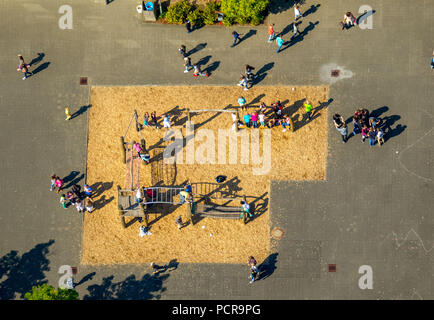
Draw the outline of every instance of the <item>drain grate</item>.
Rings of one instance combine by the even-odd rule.
[[[331,72],[331,76],[334,77],[338,77],[340,73],[340,71],[338,70],[332,70]]]
[[[88,85],[88,78],[86,77],[80,77],[80,85]]]
[[[273,238],[277,240],[278,240],[282,239],[285,234],[285,232],[282,228],[276,227],[272,230],[272,232],[271,233]]]
[[[336,264],[329,264],[328,267],[328,271],[331,272],[336,272],[337,269]]]

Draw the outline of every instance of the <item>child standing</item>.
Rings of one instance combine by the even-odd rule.
[[[94,209],[93,204],[94,202],[90,199],[92,198],[86,197],[84,201],[86,209],[90,214]]]
[[[259,113],[265,113],[267,108],[266,104],[265,104],[263,101],[260,105]]]
[[[384,145],[384,133],[381,128],[377,127],[376,131],[377,133],[377,141],[380,147],[383,143]]]
[[[377,135],[376,132],[372,126],[369,130],[368,136],[369,138],[370,145],[371,147],[375,145],[376,135]]]
[[[242,110],[245,110],[246,99],[244,97],[240,97],[237,101]]]
[[[365,142],[365,140],[368,136],[369,132],[369,128],[365,125],[364,124],[361,131],[362,137],[362,142]]]
[[[431,57],[430,64],[431,69],[434,69],[434,53],[433,51],[433,56]]]
[[[158,125],[158,121],[156,113],[156,111],[155,111],[151,113],[151,118],[154,123],[156,129],[159,129]]]
[[[62,194],[62,196],[60,198],[60,202],[63,208],[66,209],[67,209],[66,206],[66,199],[64,194]]]
[[[246,212],[249,216],[250,217],[252,217],[253,216],[251,212],[250,211],[250,205],[246,202],[248,201],[242,201],[240,202],[242,206],[242,212]]]
[[[187,33],[189,33],[193,30],[191,28],[191,24],[190,20],[187,20],[186,23],[185,27],[186,26]]]
[[[179,215],[175,221],[175,222],[177,225],[179,231],[181,229],[183,225],[182,219],[181,215],[180,217]]]
[[[83,205],[80,199],[77,199],[76,203],[75,204],[76,208],[79,213],[81,213],[85,210],[84,209]]]
[[[250,113],[249,115],[248,113],[244,115],[243,118],[244,122],[246,126],[246,127],[250,128],[251,126],[251,118]]]
[[[251,114],[251,119],[253,127],[254,128],[258,128],[258,122],[257,124],[258,118],[258,113],[257,115],[256,111],[253,111]]]
[[[304,104],[305,110],[309,121],[311,119],[312,111],[313,107],[311,103],[307,100]]]
[[[54,173],[51,177],[51,182],[50,191],[53,191],[55,187],[55,181],[57,177]]]
[[[285,132],[287,127],[289,128],[290,126],[290,119],[289,115],[286,115],[284,119],[284,121],[281,121],[281,125],[283,129],[282,132]]]
[[[70,112],[69,107],[65,107],[65,109],[66,119],[64,120],[70,120],[71,116]]]
[[[136,201],[139,205],[140,203],[141,201],[142,203],[142,191],[141,189],[143,188],[139,187],[138,188],[136,194]]]
[[[71,191],[67,192],[67,196],[66,194],[68,200],[69,200],[72,205],[75,205],[76,199],[76,198],[73,192]]]
[[[354,136],[359,133],[361,132],[360,125],[358,121],[358,116],[356,115],[354,115],[352,120],[353,126],[354,127],[352,132],[352,136]]]
[[[259,121],[262,128],[266,127],[265,126],[265,116],[263,112],[262,111],[259,115]]]
[[[270,23],[268,26],[268,35],[269,35],[268,39],[268,43],[271,43],[274,39],[275,34],[274,29],[274,23]]]
[[[89,185],[85,184],[84,185],[84,191],[86,196],[91,197],[93,189],[92,191],[92,189]]]
[[[145,127],[149,127],[149,116],[148,112],[145,112],[144,117],[144,118],[143,122]]]
[[[164,115],[163,120],[163,127],[169,129],[171,128],[171,125],[169,115]]]

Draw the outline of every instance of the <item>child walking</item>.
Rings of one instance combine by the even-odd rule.
[[[20,61],[20,63],[17,69],[17,71],[20,71],[24,73],[23,81],[24,80],[26,79],[28,74],[32,75],[34,73],[29,72],[30,65],[25,63],[23,56],[20,54],[19,53],[18,57]]]
[[[187,58],[186,49],[185,45],[181,45],[179,49],[178,50],[184,59],[186,56]]]
[[[290,39],[291,40],[293,40],[296,36],[301,34],[299,30],[298,29],[298,25],[302,22],[294,22],[293,25],[293,34]]]
[[[240,39],[240,34],[239,34],[235,31],[233,31],[232,34],[234,38],[233,44],[230,46],[233,47],[237,44],[237,40],[239,43]]]
[[[248,87],[247,81],[247,77],[242,75],[240,78],[240,81],[238,85],[240,86],[244,86],[244,90],[249,90]]]
[[[190,57],[185,57],[184,60],[184,66],[185,68],[184,73],[188,73],[190,68],[193,68],[193,65],[191,65],[191,61]]]
[[[274,28],[274,23],[270,23],[268,26],[268,35],[269,35],[268,39],[268,43],[271,43],[274,39],[275,35]]]
[[[182,217],[180,216],[178,216],[175,221],[175,222],[177,225],[179,231],[183,226],[183,224]]]
[[[300,4],[299,6],[298,4],[294,6],[295,21],[299,20],[297,19],[300,18],[302,17],[302,15],[300,11]]]
[[[55,187],[59,188],[58,189],[57,192],[58,193],[63,189],[64,183],[62,179],[61,179],[57,176],[56,175],[55,183]]]

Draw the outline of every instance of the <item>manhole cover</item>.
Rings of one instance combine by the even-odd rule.
[[[285,231],[281,228],[275,227],[272,231],[271,233],[273,238],[277,240],[278,240],[282,239],[285,234]]]
[[[331,272],[336,272],[337,269],[336,264],[329,264],[328,267],[328,271]]]
[[[80,85],[87,85],[88,83],[88,78],[86,77],[80,77]]]
[[[331,72],[331,76],[334,77],[338,77],[340,73],[340,71],[338,70],[332,70]]]

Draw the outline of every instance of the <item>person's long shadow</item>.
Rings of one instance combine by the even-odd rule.
[[[207,44],[208,43],[201,43],[199,44],[195,47],[187,52],[186,55],[189,56],[190,56],[195,53],[205,48]]]
[[[71,171],[71,173],[67,176],[63,178],[64,185],[63,189],[67,189],[80,182],[84,177],[84,173],[79,176],[79,171]]]
[[[256,76],[253,80],[252,85],[255,85],[263,80],[264,80],[267,75],[267,71],[271,70],[274,66],[274,62],[271,62],[266,64],[257,71]]]
[[[46,69],[50,64],[50,62],[46,62],[40,65],[34,70],[32,71],[33,75],[34,75]]]
[[[157,268],[157,272],[154,274],[158,274],[166,272],[166,271],[170,272],[175,270],[178,268],[179,262],[178,263],[177,259],[172,259],[169,263],[164,265],[165,266],[159,266],[161,267]]]
[[[356,19],[356,23],[359,24],[365,20],[370,16],[374,14],[377,11],[373,10],[369,10],[371,11],[367,11],[361,15]]]
[[[111,198],[106,199],[106,196],[104,195],[94,202],[94,207],[96,210],[99,209],[103,208],[104,206],[114,200],[114,196],[109,197]]]
[[[25,293],[32,291],[32,286],[37,286],[48,282],[45,273],[50,271],[50,260],[48,259],[50,246],[56,241],[50,240],[47,242],[38,244],[31,249],[20,256],[18,252],[14,250],[4,255],[0,259],[0,300],[11,300],[16,299],[16,294],[20,298],[24,298]]]
[[[91,196],[94,197],[94,198],[99,196],[104,192],[112,188],[113,184],[113,182],[107,182],[101,183],[103,182],[98,182],[94,184],[91,187],[93,191]]]
[[[91,108],[92,105],[90,103],[89,105],[83,106],[81,106],[79,110],[78,110],[72,114],[70,120],[71,120],[81,115],[86,112],[89,108]]]
[[[208,72],[209,76],[210,75],[219,67],[220,63],[220,61],[215,61],[209,65],[202,71],[207,72]]]
[[[315,5],[311,5],[311,7],[305,11],[302,15],[302,17],[305,17],[316,12],[321,5],[319,4]]]
[[[102,279],[102,283],[89,286],[87,289],[89,293],[83,297],[83,300],[141,300],[160,299],[161,295],[159,294],[167,290],[163,286],[163,282],[171,275],[167,274],[160,275],[158,274],[146,274],[140,279],[136,279],[135,275],[132,274],[120,282],[113,282],[114,277],[113,275]]]
[[[402,133],[407,127],[406,125],[402,126],[403,125],[399,124],[393,129],[391,127],[387,127],[387,131],[384,135],[385,142],[389,140],[389,139],[394,137]]]
[[[43,53],[37,53],[38,56],[36,58],[32,59],[32,60],[29,64],[30,66],[34,66],[32,65],[37,64],[44,58],[45,54]]]
[[[251,37],[257,33],[257,31],[253,29],[251,29],[242,37],[240,37],[239,41],[237,45],[238,45],[244,41]]]
[[[385,106],[384,106],[382,107],[381,107],[372,111],[371,111],[369,116],[372,117],[380,118],[381,115],[389,110],[389,107]]]
[[[271,253],[258,267],[258,268],[260,272],[257,281],[259,280],[263,280],[271,276],[277,268],[276,266],[278,253]]]
[[[309,22],[309,26],[308,26],[298,35],[291,40],[285,42],[285,43],[283,44],[287,46],[283,48],[279,51],[283,51],[289,48],[299,42],[303,41],[305,36],[315,28],[315,26],[319,24],[319,21],[314,22],[316,23]]]
[[[90,273],[84,276],[79,282],[75,283],[74,282],[74,287],[78,286],[88,281],[92,280],[96,273],[97,272],[94,272]]]
[[[196,63],[198,66],[202,66],[208,63],[208,62],[212,56],[208,55],[209,56],[206,56],[202,58]]]

